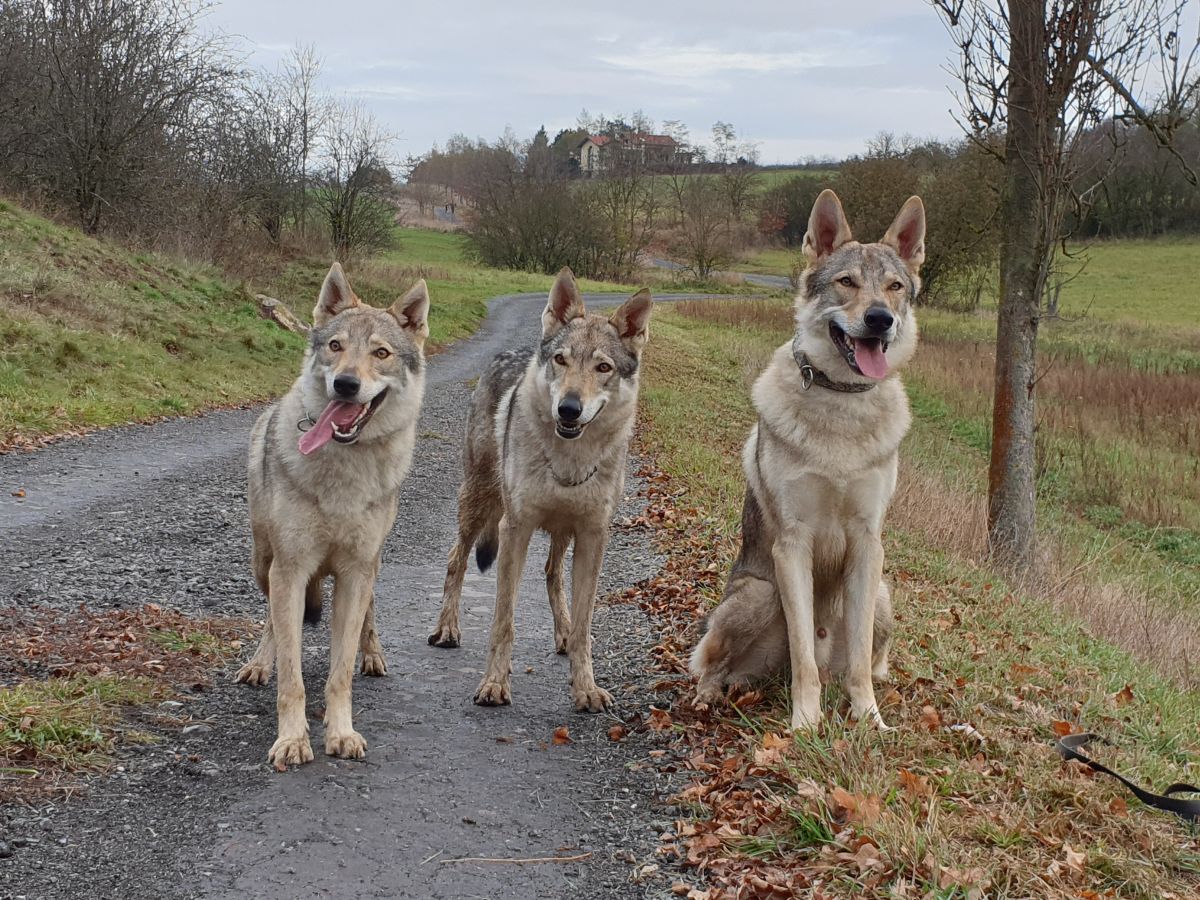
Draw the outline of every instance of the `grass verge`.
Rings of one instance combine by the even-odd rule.
[[[329,260],[246,254],[240,276],[162,255],[134,252],[50,222],[11,203],[0,201],[0,450],[38,445],[48,438],[113,425],[269,400],[284,391],[295,377],[305,341],[259,317],[253,294],[264,293],[282,300],[303,318],[309,316]],[[431,295],[431,350],[472,334],[485,315],[488,297],[530,291],[549,291],[549,276],[484,268],[467,259],[462,235],[404,229],[395,250],[349,267],[351,282],[366,302],[390,306],[419,276],[428,279]],[[584,290],[629,290],[584,280]]]
[[[672,727],[679,740],[671,762],[693,773],[679,800],[690,811],[664,839],[664,850],[708,879],[707,898],[786,895],[979,897],[1194,896],[1200,888],[1200,841],[1175,818],[1144,809],[1111,782],[1058,759],[1051,748],[1057,734],[1085,728],[1099,731],[1116,742],[1104,760],[1147,786],[1185,779],[1200,754],[1200,698],[1128,652],[1094,636],[1048,596],[1005,581],[962,549],[970,542],[945,540],[942,509],[928,494],[891,519],[886,537],[889,575],[897,589],[898,635],[891,682],[877,694],[896,733],[882,736],[851,723],[840,690],[826,690],[826,723],[813,737],[788,734],[786,692],[777,684],[735,693],[732,710],[696,714],[683,702],[674,702]],[[753,418],[746,389],[775,346],[788,336],[768,303],[756,314],[716,301],[660,314],[647,362],[640,441],[662,471],[650,473],[651,506],[644,521],[670,554],[665,572],[629,593],[662,626],[657,661],[678,683],[674,700],[686,701],[685,663],[700,615],[716,598],[734,551],[743,482],[737,451]],[[908,468],[902,478],[927,477],[926,492],[947,490],[940,471]],[[936,445],[942,433],[919,410],[914,437]]]
[[[229,619],[194,619],[151,604],[140,609],[94,612],[83,608],[67,613],[40,607],[0,612],[0,803],[77,789],[80,776],[108,769],[121,746],[156,741],[154,730],[187,724],[171,714],[158,711],[157,704],[172,697],[178,688],[206,686],[213,666],[236,654],[253,628],[248,621]]]

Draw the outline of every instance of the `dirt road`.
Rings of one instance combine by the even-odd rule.
[[[274,729],[274,690],[230,684],[235,665],[215,675],[215,687],[185,697],[182,709],[205,727],[123,754],[118,771],[93,779],[85,793],[63,802],[0,810],[0,837],[13,851],[0,862],[0,895],[15,897],[349,897],[432,898],[641,897],[665,894],[665,879],[630,880],[654,855],[658,832],[674,817],[664,777],[629,763],[644,755],[646,736],[615,745],[605,735],[616,717],[576,715],[568,698],[566,660],[556,656],[541,572],[545,540],[532,550],[520,597],[511,708],[478,708],[470,701],[482,669],[495,580],[471,573],[464,592],[464,647],[453,651],[429,647],[425,641],[437,615],[445,559],[453,534],[461,436],[471,381],[496,350],[535,343],[544,295],[498,298],[479,334],[431,360],[421,436],[377,588],[379,624],[390,676],[354,682],[356,725],[370,744],[365,762],[334,761],[321,755],[319,716],[314,723],[315,763],[280,775],[264,763]],[[265,607],[250,577],[244,483],[245,443],[256,411],[234,411],[156,425],[110,430],[31,454],[0,456],[0,605],[131,607],[154,601],[193,614],[264,615]],[[597,611],[597,674],[627,716],[647,709],[653,677],[645,669],[649,627],[636,607],[602,605]],[[647,576],[659,566],[640,531],[617,531],[607,557],[601,594]],[[328,635],[325,625],[305,631],[305,670],[311,716],[321,707]],[[539,864],[451,862],[469,857],[510,859],[590,854],[580,862]],[[567,725],[574,743],[554,746],[551,733]]]

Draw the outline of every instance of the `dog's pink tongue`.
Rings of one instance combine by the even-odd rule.
[[[299,440],[299,451],[307,456],[327,443],[333,438],[333,426],[335,422],[340,426],[345,427],[350,425],[361,411],[362,405],[335,400],[330,402],[323,411],[316,422],[308,431],[303,433]]]
[[[880,339],[864,339],[854,338],[853,341],[855,362],[862,374],[875,379],[884,379],[888,373],[888,364]]]

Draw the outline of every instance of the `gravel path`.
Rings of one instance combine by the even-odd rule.
[[[478,708],[470,700],[482,671],[494,589],[493,575],[470,574],[464,592],[463,648],[447,651],[425,644],[438,612],[445,560],[453,535],[462,430],[472,380],[494,352],[535,342],[544,294],[495,299],[479,333],[431,360],[420,440],[378,583],[378,622],[390,676],[355,681],[356,726],[370,743],[366,761],[318,760],[297,770],[277,775],[264,762],[274,733],[274,690],[230,684],[236,665],[216,674],[214,687],[183,697],[183,710],[208,727],[123,752],[117,771],[92,779],[86,791],[66,801],[0,810],[0,840],[13,854],[0,860],[0,896],[39,898],[279,897],[499,898],[663,896],[669,884],[661,873],[636,881],[634,875],[654,862],[659,832],[674,815],[665,778],[638,764],[654,738],[636,732],[620,745],[605,737],[616,716],[575,715],[567,691],[567,661],[556,656],[543,583],[544,537],[532,548],[518,608],[512,707]],[[244,469],[245,444],[256,409],[100,432],[34,453],[0,457],[0,605],[131,607],[154,601],[192,614],[265,615],[265,606],[250,576]],[[615,693],[620,717],[644,713],[654,698],[646,662],[650,628],[635,606],[599,606],[595,640],[598,680]],[[641,532],[617,530],[605,563],[602,594],[656,572],[659,564]],[[310,716],[317,716],[327,662],[328,624],[304,632]],[[581,862],[525,865],[449,862],[466,857],[520,858],[586,854]],[[552,745],[552,732],[567,724],[573,744]],[[636,486],[631,479],[624,516],[636,513]],[[320,751],[319,715],[313,745]]]

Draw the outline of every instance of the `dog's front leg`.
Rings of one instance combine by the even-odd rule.
[[[514,635],[514,613],[515,603],[533,529],[532,524],[521,521],[513,521],[506,515],[499,524],[500,543],[498,556],[496,600],[490,638],[489,654],[485,673],[474,698],[475,704],[487,706],[506,705],[511,703],[511,654]]]
[[[591,623],[600,572],[608,537],[607,530],[577,531],[572,560],[572,600],[571,625],[567,645],[570,668],[571,695],[577,711],[599,712],[610,707],[613,701],[611,694],[596,685],[593,672],[591,642]]]
[[[792,714],[791,725],[793,729],[811,729],[818,725],[820,717],[820,678],[815,656],[813,562],[813,535],[808,529],[794,528],[784,532],[774,543],[772,551],[777,583],[787,626],[791,671]]]
[[[269,761],[278,766],[307,763],[314,758],[309,740],[301,662],[301,629],[304,606],[304,594],[309,576],[287,561],[282,561],[277,557],[272,563],[269,576],[270,622],[275,641],[276,655],[278,735],[269,752]]]
[[[883,549],[879,535],[865,527],[849,530],[846,561],[844,621],[845,625],[847,664],[844,684],[850,698],[852,715],[860,721],[869,721],[882,730],[888,729],[878,709],[874,693],[872,676],[873,635],[875,612],[882,577]]]
[[[346,758],[363,758],[367,745],[362,736],[354,730],[352,722],[352,682],[355,660],[367,610],[372,601],[372,587],[376,568],[369,564],[360,566],[349,565],[338,570],[335,577],[334,606],[331,622],[331,648],[329,673],[326,685],[325,751],[328,755]]]

